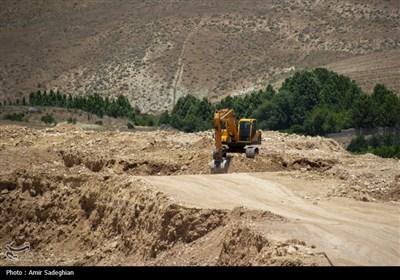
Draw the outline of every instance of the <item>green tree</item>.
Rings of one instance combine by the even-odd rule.
[[[327,106],[321,105],[315,107],[310,113],[305,123],[305,132],[310,135],[324,135],[335,132],[339,132],[341,127],[340,115],[334,112],[334,110]]]
[[[170,120],[170,116],[168,112],[168,110],[166,111],[164,111],[160,116],[158,123],[159,125],[168,124],[169,124]]]
[[[372,135],[370,139],[368,141],[368,145],[372,147],[374,149],[379,147],[383,144],[382,143],[380,135],[376,134]]]
[[[375,128],[378,122],[378,117],[376,104],[370,96],[366,95],[361,95],[357,101],[356,101],[352,110],[352,116],[353,122],[355,127],[360,128]]]

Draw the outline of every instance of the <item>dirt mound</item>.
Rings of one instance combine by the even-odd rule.
[[[297,265],[326,264],[326,260],[316,255],[311,245],[288,235],[278,235],[273,231],[276,225],[291,224],[291,220],[273,213],[241,208],[230,210],[223,208],[194,207],[178,203],[179,193],[175,196],[161,192],[159,187],[144,178],[157,178],[162,175],[209,174],[212,157],[212,132],[186,133],[171,131],[99,132],[82,130],[71,125],[67,125],[41,130],[35,130],[17,126],[0,126],[0,231],[0,244],[1,248],[13,241],[20,245],[29,240],[32,251],[22,256],[19,264],[108,265],[126,264],[143,265]],[[344,151],[335,141],[319,137],[308,137],[263,131],[263,143],[260,147],[261,154],[254,159],[247,159],[244,154],[232,153],[229,173],[246,172],[259,176],[265,171],[276,172],[278,182],[305,182],[311,186],[309,190],[297,189],[315,204],[337,196],[350,198],[367,202],[378,201],[397,203],[399,196],[400,161],[392,159],[383,159],[373,155],[353,156]],[[236,181],[221,180],[221,188],[231,188]],[[190,192],[190,181],[178,181],[177,184],[185,184],[181,191]],[[203,188],[209,191],[208,176],[200,176],[199,180],[205,180]],[[5,255],[0,251],[0,264],[9,264]],[[263,191],[268,192],[267,186],[259,186]],[[239,187],[238,191],[243,191],[244,185]],[[199,194],[198,200],[205,199]],[[261,199],[255,194],[255,199]]]
[[[14,139],[20,139],[27,136],[28,135],[35,134],[36,131],[28,128],[26,127],[10,125],[2,125],[4,126],[0,126],[0,139],[3,141],[11,141]]]
[[[279,243],[274,243],[255,231],[248,227],[240,225],[237,225],[228,231],[224,239],[221,252],[217,264],[218,265],[240,266],[263,265],[296,266],[307,264],[312,265],[317,264],[312,262],[314,258],[305,258],[306,254],[313,255],[313,251],[308,249],[307,253],[304,248],[307,248],[305,242],[298,242],[291,240],[287,242]]]
[[[210,260],[209,265],[296,264],[309,264],[300,260],[296,263],[285,259],[286,253],[265,256],[265,247],[275,250],[263,235],[254,233],[247,225],[248,221],[286,222],[286,219],[270,212],[252,211],[242,208],[235,209],[231,212],[222,210],[189,208],[176,204],[168,197],[140,179],[124,176],[108,178],[100,176],[63,176],[49,177],[43,174],[34,176],[22,173],[18,179],[9,178],[0,182],[2,203],[0,223],[2,224],[0,231],[2,247],[14,240],[18,245],[28,240],[31,245],[31,252],[21,257],[21,264],[36,265],[54,264],[54,261],[46,254],[50,251],[61,258],[55,263],[65,265],[114,264],[135,264],[166,263],[165,254],[175,254],[175,250],[181,246],[196,246],[196,241],[204,242],[214,235],[218,235],[216,249],[220,251],[218,260]],[[274,261],[276,255],[283,260]],[[169,255],[168,261],[175,259]],[[0,263],[7,263],[3,258]]]
[[[53,132],[67,133],[70,132],[79,132],[84,131],[78,126],[70,124],[67,124],[63,123],[65,124],[60,124],[56,126],[53,128],[49,128],[44,131]]]

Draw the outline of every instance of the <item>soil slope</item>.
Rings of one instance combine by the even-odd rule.
[[[400,161],[392,159],[383,159],[369,154],[361,156],[349,155],[336,141],[319,137],[304,137],[264,131],[260,154],[255,160],[247,159],[241,154],[233,154],[229,173],[224,175],[210,175],[208,164],[211,160],[212,132],[187,134],[168,130],[124,132],[106,132],[86,131],[71,125],[60,125],[56,127],[37,130],[16,126],[0,126],[0,248],[0,264],[7,265],[258,265],[330,265],[329,261],[335,265],[399,265]],[[13,261],[6,257],[6,245],[15,242],[13,246],[20,246],[26,241],[30,242],[30,251],[18,254],[18,261]]]

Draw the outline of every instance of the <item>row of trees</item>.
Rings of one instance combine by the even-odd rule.
[[[135,120],[135,113],[133,108],[129,102],[126,96],[118,95],[116,99],[111,99],[108,97],[103,97],[96,93],[86,96],[74,96],[61,94],[58,90],[56,93],[51,90],[48,95],[46,91],[43,92],[39,91],[30,93],[29,98],[29,104],[33,106],[47,106],[74,109],[80,109],[97,115],[101,117],[105,115],[113,117],[125,117]]]
[[[51,90],[48,94],[45,90],[44,92],[39,91],[30,93],[29,98],[29,104],[32,106],[45,106],[58,107],[72,109],[78,109],[95,114],[102,118],[105,115],[116,118],[121,117],[125,117],[131,120],[137,125],[153,126],[157,124],[157,118],[147,114],[138,114],[131,105],[127,97],[121,94],[115,98],[103,97],[97,93],[91,95],[81,96],[63,95],[59,91],[55,92]]]
[[[214,110],[222,108],[233,108],[239,118],[246,117],[256,118],[261,129],[280,130],[311,135],[324,135],[328,133],[337,132],[344,128],[354,127],[359,128],[392,127],[400,125],[400,98],[380,84],[376,85],[372,95],[367,95],[362,92],[360,87],[353,81],[346,77],[322,68],[318,68],[311,71],[301,71],[286,79],[277,93],[270,85],[264,90],[241,97],[228,97],[213,105],[205,99],[199,100],[190,95],[180,98],[170,114],[166,112],[160,117],[160,123],[169,124],[178,129],[189,132],[207,129],[212,127],[212,114]]]
[[[358,136],[351,141],[347,148],[348,151],[355,153],[364,153],[369,152],[384,158],[394,157],[400,159],[400,137],[399,133],[389,133],[382,135],[376,134],[367,139],[362,135]]]
[[[256,118],[261,129],[280,130],[311,135],[324,135],[328,133],[337,132],[344,128],[353,127],[357,128],[394,127],[400,125],[400,98],[380,84],[376,85],[371,95],[364,94],[355,82],[346,77],[322,68],[318,68],[311,71],[301,71],[286,79],[277,93],[270,84],[265,90],[261,90],[242,97],[227,97],[215,104],[211,104],[207,99],[200,100],[190,95],[180,98],[174,107],[171,113],[165,112],[160,116],[158,124],[168,124],[178,129],[189,132],[204,130],[213,127],[213,113],[216,109],[225,108],[233,108],[239,118],[246,117]],[[74,109],[80,109],[100,116],[107,115],[113,117],[127,117],[137,125],[157,125],[157,118],[149,115],[140,115],[133,109],[126,96],[120,95],[113,99],[103,97],[96,93],[88,96],[79,96],[65,95],[55,91],[45,92],[37,91],[29,94],[29,104],[33,106],[50,106]],[[23,98],[22,104],[28,104]]]

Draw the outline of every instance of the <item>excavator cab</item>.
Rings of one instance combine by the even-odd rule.
[[[238,131],[239,135],[239,139],[238,143],[243,145],[260,144],[261,144],[261,132],[257,130],[257,123],[255,119],[240,119],[238,127],[239,127]]]
[[[253,138],[256,131],[256,122],[255,120],[251,120],[243,119],[239,121],[239,142],[251,142],[251,141]]]
[[[247,121],[240,121],[239,124],[239,141],[244,142],[250,141],[251,137],[251,122]]]

